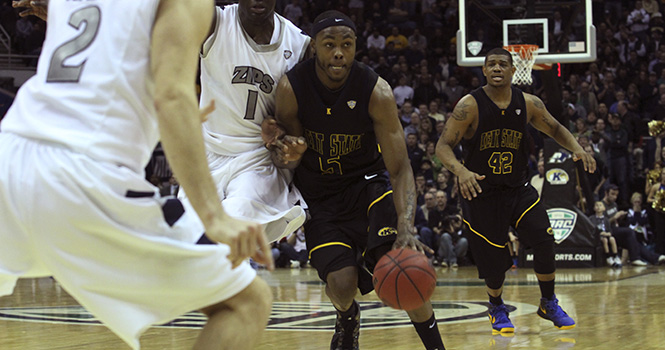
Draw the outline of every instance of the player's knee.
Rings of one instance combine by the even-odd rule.
[[[555,272],[555,260],[554,245],[553,241],[548,240],[539,243],[533,246],[534,264],[534,272],[541,274],[550,274]]]
[[[358,284],[358,275],[356,267],[349,266],[336,271],[330,272],[327,277],[326,281],[328,286],[333,293],[338,296],[355,295]]]
[[[505,275],[504,274],[500,274],[500,275],[488,278],[485,278],[485,282],[486,286],[490,289],[497,290],[502,288],[505,279]]]
[[[271,310],[273,297],[270,288],[263,279],[256,277],[247,287],[237,294],[232,297],[217,304],[205,308],[200,310],[210,318],[221,312],[234,312],[243,318],[248,320],[267,321]]]

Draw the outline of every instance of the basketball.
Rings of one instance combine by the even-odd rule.
[[[409,249],[396,249],[390,251],[381,258],[374,269],[373,282],[377,296],[387,305],[394,308],[409,311],[419,308],[431,298],[436,286],[436,273],[428,258],[422,253]]]

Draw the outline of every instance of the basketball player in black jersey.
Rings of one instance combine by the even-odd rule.
[[[510,84],[515,70],[510,52],[498,47],[488,52],[482,69],[488,84],[465,96],[458,102],[438,142],[436,152],[446,168],[458,176],[459,188],[463,198],[462,204],[464,221],[472,233],[470,237],[470,247],[479,272],[479,277],[485,280],[491,304],[489,315],[494,333],[513,333],[514,328],[501,297],[505,273],[512,265],[510,254],[507,246],[509,225],[517,230],[521,241],[534,249],[534,269],[538,279],[542,297],[537,314],[553,322],[558,329],[572,329],[576,323],[560,307],[554,293],[555,264],[554,259],[554,241],[548,217],[536,190],[529,184],[527,168],[528,152],[526,145],[527,123],[551,137],[562,146],[574,153],[574,160],[582,160],[585,170],[594,173],[596,165],[593,157],[585,152],[569,131],[558,122],[546,109],[542,101],[536,96],[523,92]],[[464,165],[457,160],[452,150],[461,140],[464,152]]]
[[[315,57],[297,65],[280,80],[277,89],[276,117],[288,136],[272,144],[277,164],[296,167],[294,180],[309,206],[311,218],[305,223],[306,240],[312,266],[316,268],[321,279],[326,282],[326,292],[339,313],[330,349],[358,349],[359,321],[360,308],[354,297],[359,287],[364,295],[372,290],[370,271],[381,256],[393,248],[404,248],[432,252],[413,236],[416,197],[414,181],[394,98],[389,84],[366,66],[354,60],[356,40],[355,26],[347,16],[337,11],[327,11],[317,17],[313,24],[312,45]],[[421,307],[408,313],[427,350],[444,349],[431,304],[427,303]]]

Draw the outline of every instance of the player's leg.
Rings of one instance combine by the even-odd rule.
[[[385,184],[376,183],[367,188],[371,204],[368,211],[369,231],[367,239],[367,249],[365,255],[366,266],[372,271],[376,263],[381,257],[391,250],[395,239],[395,234],[385,235],[387,225],[393,228],[397,228],[397,216],[394,205],[392,194],[384,195],[386,188]],[[440,350],[445,349],[438,327],[435,315],[430,302],[428,301],[424,305],[417,309],[407,312],[423,344],[427,350]],[[393,218],[392,222],[385,219],[387,218]]]
[[[507,195],[500,198],[477,198],[471,201],[462,200],[462,204],[465,224],[470,232],[468,236],[470,249],[478,270],[479,278],[484,279],[490,304],[488,312],[488,316],[491,323],[493,334],[509,334],[514,332],[514,326],[510,320],[508,310],[502,299],[503,284],[505,277],[505,272],[511,268],[512,260],[508,246],[510,242],[508,235],[512,204],[512,198]]]
[[[555,286],[555,260],[553,232],[549,224],[549,219],[543,206],[538,200],[538,194],[531,186],[524,187],[524,192],[517,210],[517,220],[514,227],[518,230],[519,237],[525,244],[533,249],[534,259],[534,268],[541,292],[541,297],[538,315],[553,322],[558,329],[571,329],[575,327],[575,322],[558,304],[558,300],[554,292]]]
[[[305,231],[306,241],[311,266],[316,269],[321,280],[326,283],[325,291],[337,312],[335,330],[331,343],[331,350],[342,349],[358,349],[358,344],[360,317],[360,307],[354,299],[358,289],[358,272],[357,251],[354,247],[353,241],[343,233],[343,228],[334,221],[334,217],[330,215],[328,211],[321,213],[313,210],[311,219],[305,223]],[[317,208],[323,204],[310,202],[311,208]]]
[[[201,332],[193,348],[197,350],[242,349],[253,349],[264,330],[269,318],[272,302],[272,296],[269,286],[258,276],[248,287],[233,297],[220,303],[202,309],[201,311],[208,316],[208,321]]]

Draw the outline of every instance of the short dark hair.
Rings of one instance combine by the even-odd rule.
[[[606,192],[610,193],[608,192],[611,190],[617,190],[618,192],[619,188],[618,185],[614,184],[611,184],[607,187]]]
[[[507,56],[509,61],[510,65],[513,66],[513,61],[512,54],[508,51],[500,47],[498,47],[490,50],[485,57],[484,64],[484,66],[487,62],[488,57],[491,55],[500,55]]]

